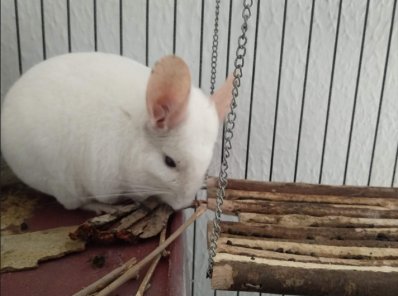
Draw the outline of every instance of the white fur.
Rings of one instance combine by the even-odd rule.
[[[199,89],[192,87],[188,104],[188,115],[183,123],[164,135],[150,127],[145,101],[146,87],[150,69],[129,59],[115,55],[99,53],[75,53],[52,58],[35,66],[22,76],[9,91],[2,106],[1,131],[1,147],[4,158],[18,177],[33,188],[54,196],[68,209],[82,207],[94,201],[111,203],[124,193],[129,197],[140,201],[152,195],[156,195],[176,209],[189,205],[201,184],[210,161],[217,134],[219,121],[213,101],[205,96]],[[176,160],[177,168],[169,168],[164,161],[164,154]]]

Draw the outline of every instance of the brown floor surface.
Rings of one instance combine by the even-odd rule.
[[[14,272],[1,273],[1,295],[8,296],[38,295],[42,296],[51,295],[63,296],[71,295],[119,266],[130,258],[135,257],[139,260],[143,258],[158,246],[158,237],[132,245],[123,243],[104,246],[88,245],[85,251],[41,263],[37,269]],[[183,270],[184,257],[183,238],[179,237],[170,247],[171,255],[161,260],[154,274],[150,287],[144,295],[149,296],[168,295],[172,296],[185,295],[182,284],[184,279]],[[29,232],[63,226],[77,225],[94,215],[88,212],[78,210],[70,211],[66,210],[51,198],[45,198],[40,201],[41,205],[34,210],[32,217],[25,220]],[[140,272],[140,278],[126,283],[113,294],[119,296],[134,295],[145,273],[146,269]],[[184,222],[182,213],[173,214],[169,232],[171,232]],[[101,268],[93,268],[89,260],[98,255],[105,256],[105,265]]]

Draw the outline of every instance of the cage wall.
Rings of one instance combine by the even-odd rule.
[[[237,121],[233,139],[229,173],[231,177],[275,181],[382,186],[397,186],[398,126],[398,39],[396,0],[254,0],[249,22],[247,52],[237,110]],[[215,1],[205,0],[1,0],[1,99],[19,76],[40,61],[63,53],[83,51],[101,51],[125,55],[151,67],[162,55],[174,53],[184,58],[190,67],[193,83],[209,94],[212,34],[215,14]],[[220,85],[232,70],[242,19],[242,1],[222,0],[219,24],[219,47],[216,85]],[[186,233],[189,244],[186,257],[187,287],[192,295],[213,295],[209,281],[204,275],[207,267],[206,222],[214,216],[209,213]],[[210,174],[217,175],[221,156],[221,136],[215,148]],[[215,295],[234,295],[238,293],[216,291]],[[240,295],[258,294],[241,292]]]

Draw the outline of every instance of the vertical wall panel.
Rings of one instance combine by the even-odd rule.
[[[366,185],[368,177],[372,145],[373,143],[374,128],[376,124],[377,111],[380,98],[380,90],[385,62],[385,57],[391,19],[391,13],[393,5],[393,0],[385,0],[381,1],[370,1],[369,14],[363,60],[362,71],[359,83],[358,97],[354,121],[352,142],[348,165],[347,176],[347,184],[353,184]]]
[[[123,13],[123,55],[130,57],[144,64],[145,64],[146,46],[146,24],[145,20],[146,12],[146,2],[151,0],[142,0],[128,1],[124,0],[122,3]]]
[[[6,94],[13,83],[19,76],[19,66],[17,50],[17,34],[15,20],[14,0],[2,0],[0,4],[1,6],[1,101],[3,100]]]
[[[261,1],[261,15],[259,21],[259,26],[257,52],[257,60],[256,75],[254,85],[254,95],[252,119],[252,129],[250,141],[249,162],[248,178],[260,180],[269,180],[269,175],[274,118],[275,114],[275,101],[277,90],[279,63],[284,2],[285,1],[273,0],[271,1]]]
[[[120,45],[119,6],[119,0],[97,0],[97,26],[98,48],[99,51],[112,53],[119,54],[120,50]]]
[[[308,69],[308,75],[306,87],[302,129],[298,158],[297,181],[317,183],[319,178],[319,174],[323,142],[324,128],[331,75],[332,68],[333,52],[335,39],[339,0],[332,1],[315,1],[315,5],[313,31]]]
[[[68,51],[68,43],[67,16],[66,12],[67,2],[64,0],[43,0],[44,11],[45,29],[46,46],[47,58],[48,58],[69,52]]]
[[[233,132],[235,136],[232,140],[232,147],[231,159],[229,160],[230,168],[229,176],[236,178],[245,178],[245,161],[248,132],[250,99],[251,93],[251,76],[253,64],[253,56],[254,42],[256,19],[257,1],[253,1],[253,5],[251,8],[251,16],[248,22],[246,53],[244,60],[244,66],[242,72],[241,85],[239,88],[239,95],[237,99],[237,107],[235,111],[237,115],[234,131]],[[243,22],[242,13],[242,1],[233,1],[233,5],[232,10],[233,14],[231,32],[229,67],[229,74],[235,70],[234,63],[238,46],[238,38],[242,33],[241,27]]]
[[[73,52],[94,51],[94,17],[93,0],[70,0],[70,20],[71,32],[70,30],[71,38],[71,48]]]
[[[398,42],[397,9],[396,7],[394,24],[391,42],[390,53],[387,67],[386,78],[384,89],[384,98],[381,111],[377,142],[376,143],[373,167],[370,184],[376,186],[390,186],[392,180],[398,140],[398,57]]]
[[[22,67],[24,73],[30,68],[39,62],[43,60],[42,34],[41,25],[40,0],[35,0],[33,1],[18,1],[19,22],[20,28],[21,51],[22,61]]]
[[[216,80],[215,89],[221,86],[227,75],[226,69],[227,61],[228,34],[229,26],[229,12],[231,7],[230,5],[231,1],[221,1],[220,5],[220,9],[218,34],[219,38],[217,65],[216,69],[217,73]],[[212,45],[214,29],[215,9],[215,1],[206,0],[205,5],[207,13],[205,14],[203,48],[203,71],[202,88],[206,94],[210,94],[210,87],[211,67]],[[214,148],[213,159],[209,168],[209,175],[218,175],[220,166],[222,141],[221,137],[222,133],[222,129],[220,126],[219,133],[219,138]]]
[[[331,98],[329,120],[325,150],[323,174],[322,182],[326,184],[335,184],[339,185],[343,183],[343,178],[345,166],[345,162],[352,109],[356,81],[356,77],[358,66],[364,15],[365,15],[366,0],[354,0],[350,1],[343,1],[339,40],[337,51],[335,74]]]
[[[304,1],[288,1],[285,40],[285,47],[283,53],[283,58],[277,126],[275,144],[273,172],[273,176],[272,180],[279,181],[292,181],[294,172],[298,130],[301,101],[301,96],[303,88],[303,75],[305,68],[306,57],[308,38],[308,29],[310,17],[311,5],[311,1],[308,0]]]
[[[176,55],[182,57],[188,65],[191,73],[192,83],[194,86],[198,87],[199,79],[200,44],[201,9],[201,1],[195,0],[179,0],[177,3],[176,28]],[[191,11],[191,13],[186,13],[187,11]],[[191,37],[195,35],[195,39]]]
[[[150,0],[149,19],[149,66],[151,66],[159,59],[163,56],[168,54],[172,54],[173,48],[173,24],[174,0]]]

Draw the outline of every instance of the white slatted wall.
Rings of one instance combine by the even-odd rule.
[[[398,142],[398,37],[396,0],[254,0],[248,34],[248,50],[245,62],[243,82],[238,100],[237,117],[230,169],[231,177],[278,181],[387,186],[398,186],[397,166]],[[163,55],[173,53],[182,56],[190,66],[194,83],[209,93],[211,48],[214,19],[214,0],[1,0],[1,99],[20,74],[44,59],[70,51],[102,51],[125,55],[150,66]],[[211,212],[186,233],[189,244],[186,257],[187,269],[187,288],[195,295],[259,295],[255,293],[212,291],[205,275],[207,266],[206,233],[206,220],[213,218]],[[219,50],[217,70],[217,85],[221,84],[227,73],[232,70],[241,22],[242,1],[222,0],[219,27]],[[210,174],[217,175],[222,147],[220,140],[216,147]]]

